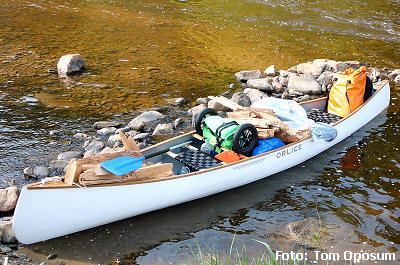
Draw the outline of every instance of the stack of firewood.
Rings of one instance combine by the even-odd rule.
[[[310,136],[310,132],[308,129],[304,130],[297,130],[291,128],[283,122],[276,116],[272,110],[256,108],[247,107],[243,107],[239,105],[231,100],[224,97],[211,97],[212,99],[217,101],[221,104],[233,110],[232,112],[228,112],[227,115],[228,117],[233,119],[240,124],[248,123],[253,124],[256,128],[258,132],[259,139],[266,139],[272,137],[276,137],[282,140],[283,142],[288,143],[299,141],[304,139]]]
[[[81,159],[73,159],[69,162],[66,174],[64,178],[64,182],[69,185],[77,184],[84,186],[107,184],[126,183],[146,181],[163,178],[173,175],[172,169],[173,165],[170,163],[161,164],[145,165],[141,168],[123,176],[118,176],[111,173],[101,167],[99,163],[122,156],[130,156],[137,157],[142,155],[139,148],[131,137],[127,138],[123,132],[120,132],[120,136],[123,143],[124,147],[118,150],[114,150],[99,154],[95,156]]]

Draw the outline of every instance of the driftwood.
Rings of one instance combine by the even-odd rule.
[[[160,179],[168,177],[173,175],[172,169],[174,165],[171,163],[167,163],[163,164],[156,164],[148,166],[143,167],[135,171],[128,174],[122,176],[118,176],[111,173],[99,167],[94,168],[86,171],[79,175],[79,184],[86,186],[103,184],[122,183],[120,182],[127,183],[149,180],[154,179]]]

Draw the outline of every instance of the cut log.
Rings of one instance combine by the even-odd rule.
[[[80,159],[78,160],[83,164],[97,164],[101,162],[113,159],[120,156],[139,156],[141,155],[140,152],[130,150],[126,150],[124,151],[112,152],[101,154],[91,157]]]
[[[72,185],[73,183],[77,183],[77,182],[82,171],[82,164],[79,160],[75,158],[70,161],[68,165],[66,174],[64,178],[64,182],[69,185]]]
[[[95,168],[87,171],[83,173],[79,176],[79,184],[87,186],[104,184],[121,183],[132,183],[140,181],[165,178],[173,175],[172,169],[174,165],[171,163],[167,163],[163,164],[157,164],[143,167],[135,171],[128,174],[122,176],[118,176],[106,171],[100,167]]]
[[[139,147],[131,136],[127,137],[126,137],[125,133],[121,130],[119,133],[119,135],[123,144],[125,150],[135,151],[140,152],[140,148]]]
[[[258,135],[258,139],[267,139],[273,137],[274,137],[275,133],[280,130],[275,128],[273,129],[257,128],[256,127]]]

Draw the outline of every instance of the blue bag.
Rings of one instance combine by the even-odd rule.
[[[274,137],[263,140],[259,140],[258,142],[258,146],[253,150],[252,154],[253,156],[261,154],[278,148],[284,146],[285,144],[283,141],[278,138]]]

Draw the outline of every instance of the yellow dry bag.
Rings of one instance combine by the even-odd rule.
[[[341,117],[345,117],[346,116],[363,104],[363,100],[365,91],[366,81],[366,66],[361,66],[357,71],[352,68],[346,69],[343,73],[335,75],[337,79],[330,90],[328,98],[328,107],[327,109],[329,113],[335,114]]]

